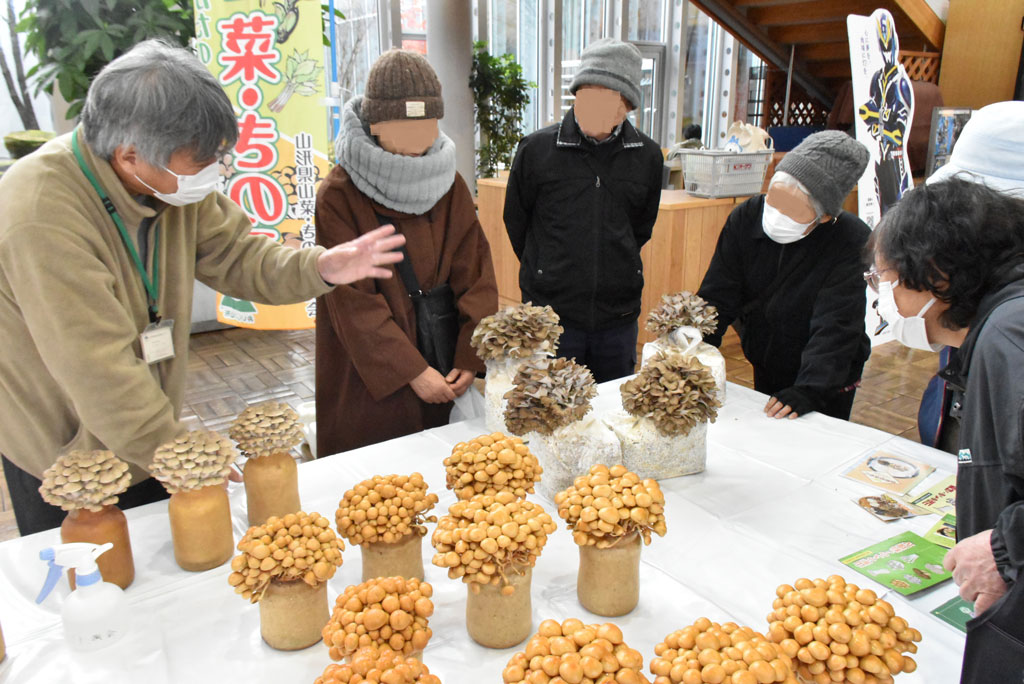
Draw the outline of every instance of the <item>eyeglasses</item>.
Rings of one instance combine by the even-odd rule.
[[[882,274],[894,269],[888,268],[879,270],[876,266],[872,266],[869,270],[863,273],[863,277],[867,284],[873,291],[878,292]]]

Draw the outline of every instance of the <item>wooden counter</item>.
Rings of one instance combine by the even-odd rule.
[[[640,343],[652,340],[652,336],[644,330],[647,314],[659,301],[663,294],[684,290],[697,291],[716,247],[718,237],[727,217],[738,202],[746,201],[747,197],[710,199],[695,197],[681,190],[664,190],[651,240],[641,250],[645,280],[640,321]],[[518,283],[519,263],[511,247],[503,221],[503,212],[507,181],[503,179],[482,179],[477,181],[479,218],[490,245],[497,278],[499,301],[502,306],[520,303],[521,295]]]

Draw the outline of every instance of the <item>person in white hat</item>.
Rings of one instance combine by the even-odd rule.
[[[1024,101],[1007,101],[989,105],[976,111],[964,127],[953,149],[949,162],[934,172],[927,180],[929,185],[955,176],[982,183],[997,191],[1024,198]]]

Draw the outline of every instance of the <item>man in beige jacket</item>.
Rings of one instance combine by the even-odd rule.
[[[385,266],[402,258],[392,251],[405,241],[388,227],[336,247],[295,250],[249,234],[252,225],[242,209],[216,190],[219,159],[236,144],[238,129],[232,105],[218,83],[190,52],[158,41],[146,41],[107,66],[92,83],[77,132],[58,138],[13,166],[0,181],[0,452],[19,529],[24,534],[59,525],[63,512],[43,502],[37,490],[43,472],[64,450],[108,448],[132,465],[133,485],[121,500],[126,507],[162,498],[162,488],[145,473],[156,447],[184,430],[178,420],[185,390],[193,285],[195,278],[228,296],[270,304],[297,303],[323,294],[335,284],[391,275]]]

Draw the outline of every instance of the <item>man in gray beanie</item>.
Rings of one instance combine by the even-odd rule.
[[[866,307],[863,251],[871,231],[859,218],[842,210],[842,203],[863,173],[870,156],[866,148],[843,132],[827,131],[811,135],[781,160],[766,192],[739,205],[729,216],[698,294],[719,310],[718,328],[704,340],[718,347],[728,325],[734,324],[740,335],[744,354],[753,366],[755,389],[770,396],[764,410],[771,418],[792,418],[813,411],[848,420],[870,344],[864,329]]]
[[[635,129],[625,116],[640,105],[641,53],[631,44],[604,38],[590,45],[581,55],[581,65],[569,89],[577,98],[562,122],[533,133],[521,141],[510,174],[503,218],[510,241],[521,263],[519,279],[523,300],[554,307],[564,329],[558,354],[586,364],[600,383],[634,373],[643,276],[640,249],[650,239],[660,199],[663,158],[658,144]]]

